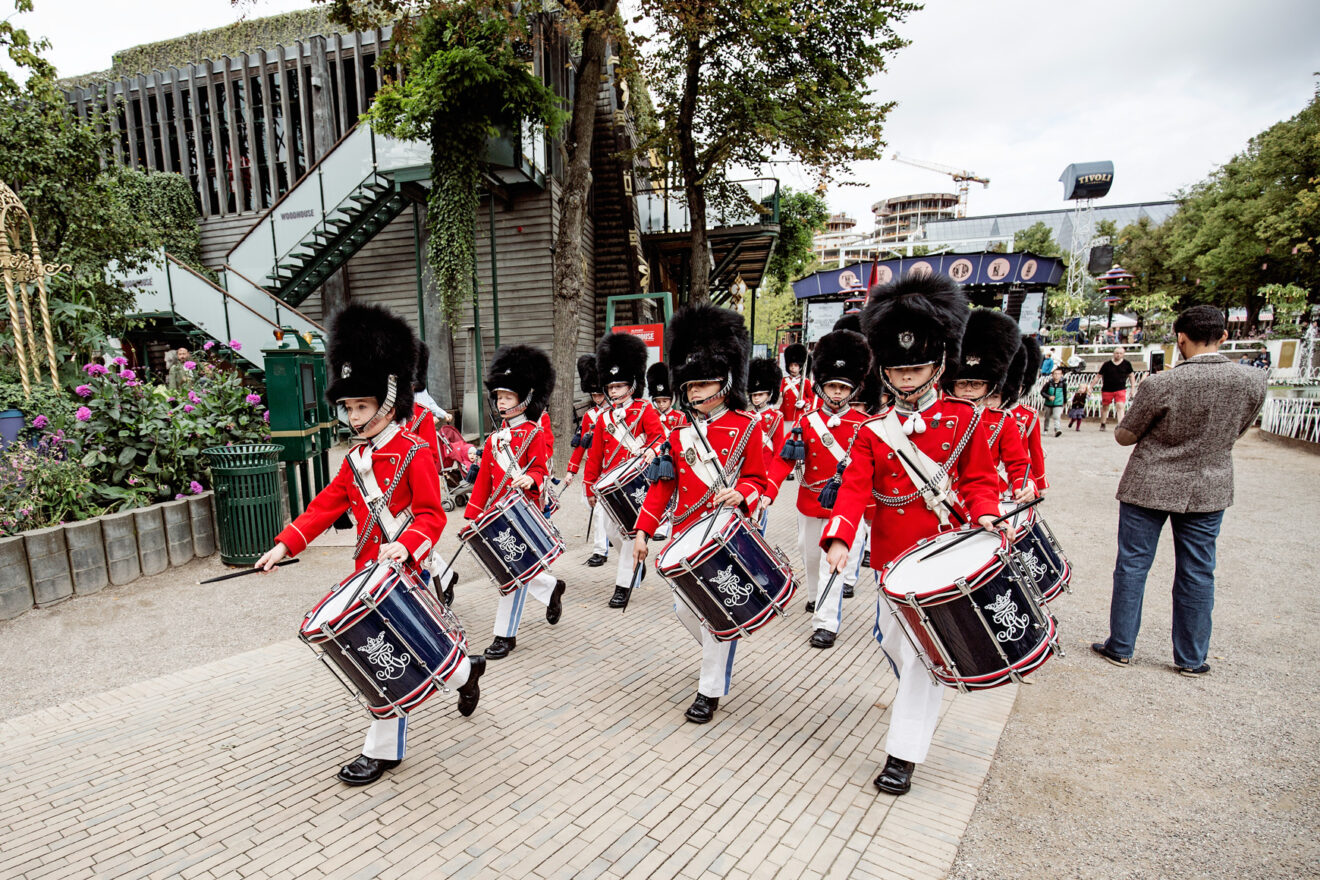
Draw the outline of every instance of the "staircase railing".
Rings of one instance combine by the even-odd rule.
[[[740,187],[746,192],[746,198],[734,198],[723,204],[717,204],[713,198],[707,208],[707,224],[709,228],[778,224],[780,204],[779,181],[773,177],[729,181],[731,187]],[[690,213],[681,187],[667,187],[639,188],[635,196],[639,212],[641,225],[640,230],[643,234],[685,232],[691,230]]]

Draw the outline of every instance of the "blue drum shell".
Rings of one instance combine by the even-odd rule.
[[[792,579],[775,565],[774,558],[755,533],[740,526],[720,543],[712,535],[710,552],[689,571],[678,568],[660,571],[687,599],[700,616],[704,619],[717,639],[726,640],[738,637],[742,631],[751,632],[768,622],[778,611],[774,601],[786,602],[793,592]],[[729,593],[719,589],[718,584],[730,581],[735,574],[741,587]],[[748,590],[748,574],[757,588]],[[739,596],[746,596],[742,602],[737,601]]]
[[[1070,577],[1070,568],[1064,558],[1058,551],[1041,519],[1035,518],[1015,539],[1013,547],[1014,553],[1026,553],[1039,565],[1044,566],[1045,572],[1037,578],[1031,571],[1029,562],[1020,559],[1019,564],[1025,574],[1033,578],[1037,587],[1047,601],[1057,597],[1063,586]]]
[[[597,492],[596,497],[608,506],[615,521],[624,525],[630,537],[635,534],[635,524],[640,513],[642,505],[633,503],[633,495],[640,489],[644,495],[650,484],[645,478],[644,471],[639,471],[637,475],[627,482],[618,484],[618,489],[606,492]]]
[[[541,522],[532,514],[531,501],[525,505],[513,504],[497,508],[473,523],[475,530],[480,533],[481,540],[471,539],[467,542],[486,570],[502,588],[529,580],[543,561],[558,554],[562,548],[552,532],[545,531]],[[501,552],[494,538],[508,528],[524,548],[521,556],[515,560],[508,559]]]
[[[1026,588],[1005,567],[965,596],[959,593],[948,601],[921,605],[923,610],[957,668],[956,680],[971,688],[987,688],[1007,683],[1011,678],[1007,670],[1010,666],[1022,674],[1033,669],[1049,657],[1048,644],[1051,634],[1048,620]],[[996,641],[1009,661],[1007,667],[996,649]],[[997,612],[1004,615],[998,622],[994,619]],[[984,615],[984,624],[977,612],[978,607]],[[987,623],[995,636],[986,630]]]

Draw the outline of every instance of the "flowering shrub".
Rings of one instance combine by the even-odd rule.
[[[15,443],[0,458],[0,536],[86,518],[104,512],[104,507],[95,500],[89,472],[69,453],[71,444],[62,431],[57,430],[33,444]]]

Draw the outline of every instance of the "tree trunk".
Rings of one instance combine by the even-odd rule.
[[[698,36],[694,36],[687,39],[687,64],[683,95],[680,103],[677,136],[679,147],[679,160],[690,217],[690,275],[688,295],[688,303],[705,303],[710,301],[709,279],[710,271],[704,187],[697,161],[695,143],[692,129],[695,116],[703,53]]]
[[[567,165],[560,203],[560,214],[553,258],[553,343],[552,362],[557,379],[551,402],[551,419],[557,440],[556,461],[567,461],[570,439],[575,431],[573,401],[577,383],[576,362],[579,344],[580,310],[585,287],[586,259],[582,249],[592,180],[591,161],[597,102],[607,44],[606,34],[602,27],[590,25],[583,32],[583,56],[575,75],[575,94],[570,125],[566,140]],[[602,8],[601,19],[612,18],[618,0],[588,5],[585,11]]]

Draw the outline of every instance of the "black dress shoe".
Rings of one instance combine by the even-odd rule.
[[[598,567],[602,565],[607,561],[608,557],[599,553],[593,553],[586,562],[586,565],[593,567]]]
[[[479,654],[469,658],[471,669],[467,682],[458,689],[459,698],[458,703],[458,710],[462,716],[471,716],[478,704],[480,696],[479,680],[486,668],[486,658]]]
[[[546,620],[551,625],[557,624],[561,617],[562,613],[562,596],[566,589],[566,583],[562,579],[558,579],[556,584],[546,610]]]
[[[836,634],[828,630],[821,628],[817,628],[810,639],[810,644],[812,647],[824,649],[833,647],[836,638]]]
[[[685,716],[691,723],[704,724],[712,721],[714,710],[718,707],[719,699],[706,696],[698,693],[692,705],[686,710]]]
[[[842,589],[842,598],[853,598],[855,594],[854,591],[854,585],[845,583]]]
[[[808,613],[814,613],[816,603],[813,601],[807,601],[805,604],[805,611]]]
[[[385,771],[398,766],[401,762],[397,760],[387,760],[370,758],[364,755],[359,755],[354,761],[341,768],[337,775],[338,779],[348,785],[355,786],[367,785],[379,779]]]
[[[621,586],[616,586],[613,595],[607,604],[611,608],[623,608],[627,602],[629,589]]]
[[[875,786],[882,792],[897,795],[907,794],[911,787],[911,778],[916,765],[912,762],[906,761],[889,756],[885,765],[879,776],[874,781]]]
[[[516,646],[516,637],[511,637],[495,636],[491,644],[483,653],[486,659],[499,659],[504,657],[513,651]]]
[[[453,604],[454,598],[454,588],[458,579],[457,572],[449,572],[450,576],[448,585],[444,590],[441,597],[443,602],[447,607]]]

